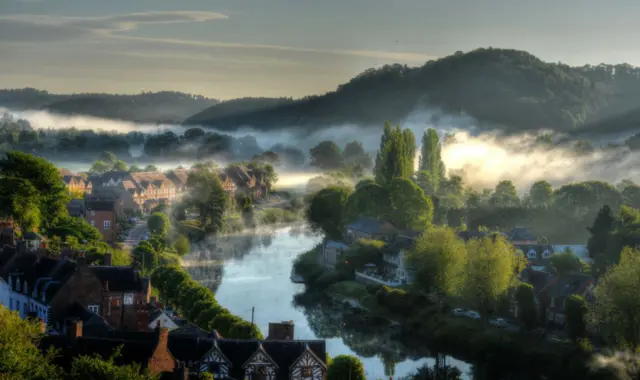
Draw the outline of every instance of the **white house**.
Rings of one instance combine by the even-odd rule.
[[[159,310],[152,314],[151,313],[149,320],[150,320],[149,327],[150,329],[154,329],[157,327],[162,327],[166,328],[170,331],[177,329],[179,327],[173,320],[169,315],[162,310]]]
[[[8,283],[2,278],[0,278],[0,304],[5,307],[9,309],[10,289]]]
[[[374,266],[367,266],[361,271],[356,271],[356,279],[365,282],[372,282],[389,286],[398,286],[410,284],[414,281],[413,271],[409,266],[406,260],[406,252],[414,245],[415,238],[407,236],[398,236],[391,245],[386,248],[383,257],[384,265],[381,269]]]

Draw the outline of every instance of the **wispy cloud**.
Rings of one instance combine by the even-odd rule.
[[[132,41],[163,45],[182,45],[203,48],[223,48],[265,50],[337,55],[344,55],[368,58],[385,59],[404,62],[422,62],[436,58],[430,55],[410,52],[367,50],[336,50],[265,44],[251,44],[190,40],[170,38],[157,38],[133,36],[121,33],[134,30],[145,24],[163,24],[174,23],[203,22],[229,18],[224,14],[215,12],[193,11],[173,11],[169,12],[153,12],[122,14],[104,17],[74,17],[24,14],[0,15],[0,41],[7,42],[47,42],[57,40],[69,40],[94,37],[113,39],[124,41]]]

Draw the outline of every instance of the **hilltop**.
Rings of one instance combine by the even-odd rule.
[[[170,91],[154,92],[148,92],[132,95],[109,94],[99,93],[65,94],[54,94],[44,91],[31,88],[20,89],[0,90],[0,106],[16,109],[41,109],[65,115],[84,115],[105,118],[150,123],[179,123],[189,116],[218,103],[217,99],[210,99],[202,96]]]
[[[635,115],[634,109],[640,100],[640,69],[627,64],[572,67],[561,63],[547,63],[524,51],[487,48],[464,53],[460,52],[440,59],[429,61],[419,68],[396,64],[367,70],[331,92],[284,103],[273,102],[262,107],[234,112],[215,112],[222,103],[186,120],[184,124],[199,124],[229,131],[248,124],[259,130],[269,130],[292,126],[312,129],[318,126],[352,123],[379,127],[386,119],[398,124],[414,111],[421,109],[438,109],[450,114],[464,114],[474,117],[481,124],[502,127],[509,131],[516,131],[547,128],[559,131],[575,131],[587,126],[593,131],[609,126],[611,118],[624,118],[625,114]],[[632,128],[638,124],[633,120],[627,127]]]

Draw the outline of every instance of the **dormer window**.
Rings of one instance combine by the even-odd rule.
[[[551,257],[552,254],[551,253],[549,250],[545,250],[542,255],[542,257],[546,259],[547,258]]]
[[[527,257],[530,259],[535,259],[537,256],[537,254],[535,250],[531,250],[527,253]]]

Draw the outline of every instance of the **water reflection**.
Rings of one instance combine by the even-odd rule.
[[[193,253],[185,257],[186,270],[196,279],[217,291],[216,297],[220,303],[232,312],[250,321],[252,317],[263,332],[267,331],[269,322],[291,320],[295,322],[295,335],[297,339],[326,339],[328,352],[332,356],[347,354],[359,356],[364,364],[368,379],[399,378],[409,375],[425,364],[433,365],[436,360],[426,357],[428,353],[413,351],[394,340],[388,321],[364,316],[341,309],[339,305],[328,302],[316,295],[302,295],[305,286],[292,283],[289,278],[293,260],[300,254],[313,248],[322,239],[302,226],[297,226],[274,230],[261,230],[257,233],[247,233],[212,239],[196,247]],[[470,365],[449,358],[449,363],[459,368],[465,374],[470,372]]]

